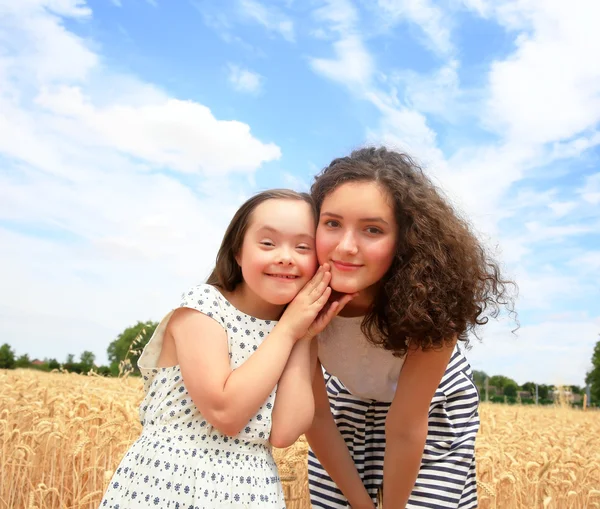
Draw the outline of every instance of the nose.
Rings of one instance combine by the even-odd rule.
[[[293,259],[292,254],[290,249],[284,246],[282,246],[278,251],[278,263],[284,265],[289,265],[293,263]]]
[[[358,249],[354,233],[350,230],[347,230],[344,234],[339,243],[338,248],[341,252],[348,254],[353,255],[357,253]]]

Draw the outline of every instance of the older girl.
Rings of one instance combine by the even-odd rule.
[[[472,380],[471,369],[457,344],[466,344],[469,333],[499,312],[500,306],[506,305],[512,310],[506,284],[498,268],[465,221],[461,219],[409,156],[384,149],[367,148],[335,160],[315,180],[311,192],[319,211],[316,245],[319,262],[331,265],[331,289],[341,294],[358,294],[318,337],[318,356],[324,371],[316,368],[313,383],[315,418],[307,436],[310,447],[308,468],[312,507],[372,509],[381,490],[385,509],[408,508],[477,508],[474,444],[479,425],[477,390]]]

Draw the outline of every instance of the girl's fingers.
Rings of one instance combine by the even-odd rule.
[[[324,266],[320,266],[315,274],[309,282],[305,285],[304,290],[307,295],[311,295],[315,290],[318,286],[320,282],[321,282],[326,271],[325,272]]]
[[[332,291],[331,287],[327,286],[324,290],[322,294],[315,302],[315,303],[319,310],[321,310],[326,304],[330,296]]]
[[[339,305],[337,311],[338,314],[351,300],[357,296],[357,294],[346,294],[338,301]]]
[[[323,317],[323,328],[344,308],[346,304],[352,300],[357,294],[345,294],[341,299],[333,301],[330,305]]]
[[[322,279],[315,289],[311,292],[311,296],[316,300],[320,297],[328,286],[330,282],[331,278],[331,272],[324,272]]]
[[[314,275],[305,287],[309,293],[317,286],[321,279],[324,272],[323,267],[324,266],[320,266]]]

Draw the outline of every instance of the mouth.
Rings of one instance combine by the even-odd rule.
[[[285,281],[293,281],[299,278],[300,276],[289,274],[284,274],[266,273],[267,276],[270,277]]]
[[[345,262],[340,261],[332,260],[332,265],[337,269],[343,271],[353,271],[358,269],[364,265],[358,264],[356,264]]]

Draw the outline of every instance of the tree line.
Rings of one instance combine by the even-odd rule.
[[[108,365],[96,365],[94,353],[87,351],[81,352],[78,362],[73,354],[69,354],[62,363],[54,358],[46,358],[42,360],[32,359],[25,353],[18,356],[7,342],[0,347],[0,369],[29,368],[47,371],[58,370],[79,373],[87,373],[93,370],[97,374],[107,376],[118,376],[124,374],[140,375],[137,363],[143,349],[153,335],[158,323],[151,321],[139,322],[127,328],[110,343],[107,349]],[[515,381],[502,375],[488,376],[484,371],[473,371],[474,384],[478,387],[482,399],[486,399],[486,388],[493,388],[493,394],[487,394],[487,398],[493,402],[504,402],[513,403],[519,400],[523,403],[533,402],[537,391],[538,403],[551,403],[555,401],[550,395],[550,391],[555,390],[553,386],[530,382],[520,385]],[[600,405],[600,340],[595,345],[592,357],[592,368],[586,375],[585,382],[590,388],[591,404]],[[566,388],[574,394],[583,394],[585,387],[571,386]]]
[[[77,373],[86,374],[91,371],[104,376],[118,376],[124,373],[139,375],[137,364],[141,352],[152,336],[159,323],[151,321],[139,322],[123,331],[117,338],[110,343],[107,349],[108,365],[97,365],[95,353],[88,351],[82,352],[77,361],[74,354],[68,354],[62,363],[55,358],[34,359],[26,353],[18,355],[9,344],[5,343],[0,348],[0,369],[30,368],[44,371],[61,370]]]

